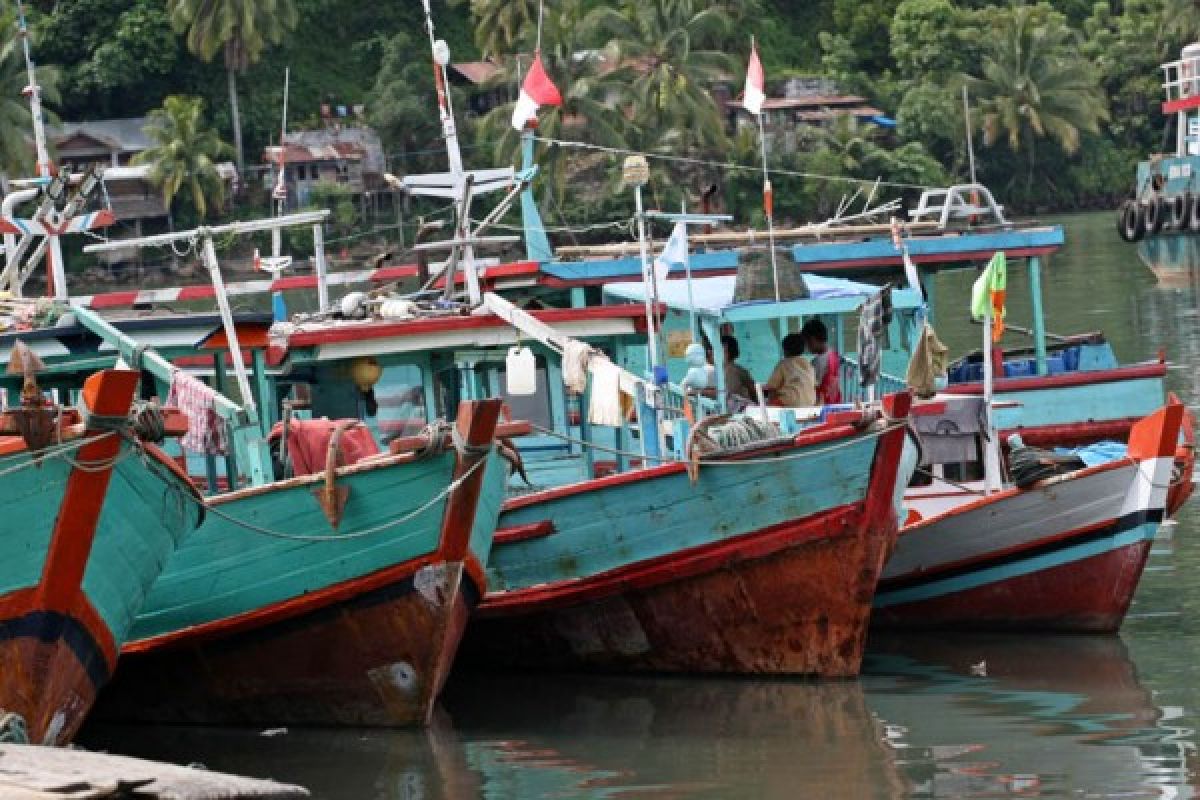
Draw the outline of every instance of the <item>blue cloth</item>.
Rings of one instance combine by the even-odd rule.
[[[1090,467],[1118,460],[1127,457],[1127,445],[1121,442],[1113,441],[1103,441],[1077,448],[1056,448],[1055,452],[1062,455],[1074,455],[1080,458],[1086,466]]]

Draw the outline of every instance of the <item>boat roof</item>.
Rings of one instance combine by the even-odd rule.
[[[776,303],[772,300],[735,302],[736,276],[717,276],[692,279],[690,294],[687,280],[668,280],[659,285],[659,302],[674,310],[690,311],[694,308],[697,313],[732,321],[846,313],[857,310],[868,297],[879,292],[880,286],[833,277],[805,274],[804,281],[809,290],[808,297]],[[603,288],[606,302],[614,300],[645,303],[646,289],[641,282],[610,283]],[[920,292],[906,289],[893,289],[892,300],[894,308],[916,308],[923,304]]]

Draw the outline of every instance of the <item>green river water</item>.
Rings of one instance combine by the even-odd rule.
[[[571,676],[455,676],[433,729],[421,732],[290,730],[284,731],[95,727],[83,736],[89,747],[300,783],[320,798],[343,800],[443,798],[985,798],[1012,797],[1101,798],[1190,798],[1200,784],[1200,661],[1200,507],[1195,502],[1161,532],[1130,615],[1119,637],[929,637],[874,641],[861,679],[825,684],[789,681]],[[1123,362],[1151,358],[1163,347],[1173,363],[1168,383],[1193,408],[1200,402],[1197,276],[1184,271],[1156,277],[1116,235],[1111,214],[1086,214],[1054,219],[1067,227],[1068,246],[1043,269],[1047,326],[1059,333],[1105,330]],[[938,277],[938,331],[956,353],[978,345],[979,328],[965,324],[969,271]],[[1010,269],[1009,321],[1029,323],[1024,267]]]

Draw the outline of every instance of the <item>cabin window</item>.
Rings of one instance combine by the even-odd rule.
[[[415,365],[397,365],[386,367],[374,389],[377,412],[373,418],[368,417],[368,423],[373,426],[379,439],[385,443],[396,437],[418,434],[427,424],[423,371]]]
[[[536,393],[528,396],[509,395],[506,390],[507,386],[506,371],[502,363],[496,367],[493,374],[496,382],[492,385],[497,387],[496,396],[502,397],[510,411],[514,420],[523,420],[539,426],[552,429],[554,426],[550,398],[547,364],[544,356],[536,355]]]

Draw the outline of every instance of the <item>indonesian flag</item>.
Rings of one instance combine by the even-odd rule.
[[[512,126],[519,131],[524,130],[528,123],[536,118],[537,109],[542,105],[562,106],[562,98],[560,92],[545,72],[539,52],[535,54],[535,58],[524,80],[512,117]]]
[[[744,108],[752,114],[757,115],[761,113],[763,103],[765,99],[765,77],[763,68],[757,52],[756,44],[752,43],[752,50],[747,68],[743,99]]]

